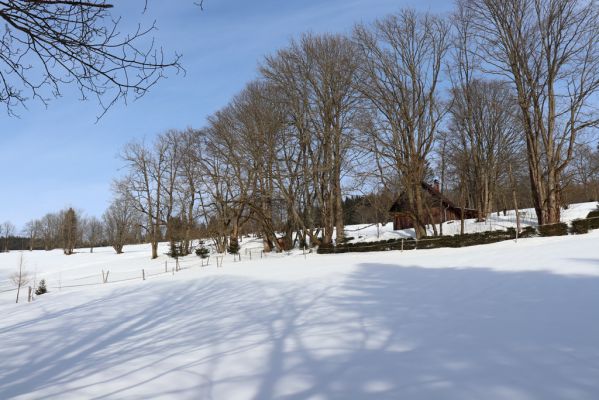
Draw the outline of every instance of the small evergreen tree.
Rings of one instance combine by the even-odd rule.
[[[39,296],[40,295],[47,293],[47,289],[45,279],[41,279],[43,280],[40,280],[39,284],[35,292],[35,294]]]
[[[240,249],[239,243],[236,241],[231,241],[227,249],[230,254],[238,254]]]
[[[201,257],[202,258],[207,258],[209,254],[209,249],[203,246],[196,248],[195,252],[197,256]]]

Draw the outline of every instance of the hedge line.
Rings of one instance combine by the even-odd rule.
[[[577,219],[572,221],[572,225],[570,229],[570,233],[575,234],[582,234],[586,233],[590,230],[595,229],[599,229],[599,209],[594,211],[589,212],[589,213],[585,219]]]
[[[383,241],[360,243],[349,243],[336,246],[332,245],[321,245],[318,249],[318,254],[325,254],[355,252],[365,252],[378,251],[399,250],[428,249],[447,247],[457,248],[498,242],[516,238],[516,232],[514,228],[510,228],[506,231],[491,231],[479,233],[474,233],[462,235],[446,236],[430,239],[416,240],[412,238],[403,239],[391,239]],[[525,229],[519,237],[523,237],[532,235],[534,230]]]
[[[337,246],[331,245],[322,245],[317,249],[318,254],[331,254],[338,253],[384,251],[393,250],[402,250],[467,247],[477,245],[494,243],[507,240],[515,239],[516,233],[515,228],[509,228],[505,231],[491,231],[461,235],[446,236],[430,239],[424,239],[417,241],[413,238],[403,239],[391,239],[382,241],[359,243],[344,243]],[[599,229],[599,209],[589,213],[585,219],[574,220],[570,229],[566,223],[547,225],[536,228],[529,226],[525,227],[518,236],[522,238],[540,235],[544,237],[568,235],[568,231],[575,234],[586,233],[592,229]]]

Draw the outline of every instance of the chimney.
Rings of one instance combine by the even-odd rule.
[[[440,192],[439,181],[440,180],[435,179],[433,183],[434,190],[438,192]]]

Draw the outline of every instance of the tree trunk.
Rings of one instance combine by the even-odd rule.
[[[151,249],[152,257],[150,258],[154,259],[158,258],[158,242],[154,240],[152,240],[151,243]]]

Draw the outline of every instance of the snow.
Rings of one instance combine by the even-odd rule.
[[[47,279],[52,291],[30,303],[14,304],[14,292],[0,293],[0,399],[79,399],[83,398],[146,399],[150,398],[215,399],[566,399],[599,399],[599,230],[585,235],[524,239],[466,248],[321,255],[297,252],[250,257],[243,252],[241,263],[226,255],[220,269],[212,259],[208,267],[201,267],[199,258],[193,255],[181,261],[182,271],[163,273],[166,256],[149,261],[149,245],[127,246],[123,255],[116,255],[107,247],[66,257],[58,251],[22,253],[28,272]],[[0,253],[0,281],[15,270],[20,252]],[[101,284],[101,269],[110,270],[109,284]],[[244,240],[245,249],[257,246],[257,242]],[[570,214],[581,213],[581,207],[571,207]],[[75,282],[95,285],[70,287]],[[150,276],[141,280],[142,267]]]
[[[349,226],[346,231],[348,236],[354,238],[349,242],[368,242],[373,241],[415,237],[414,229],[409,229],[394,231],[392,222],[379,226],[378,234],[376,225],[369,224]],[[490,214],[484,222],[478,222],[474,219],[465,219],[465,233],[478,233],[487,231],[504,230],[511,227],[516,227],[516,214],[514,210],[506,210],[506,216],[503,212]],[[575,219],[580,218],[585,218],[589,212],[598,208],[599,202],[588,202],[586,203],[571,204],[567,209],[561,209],[561,218],[562,222],[570,222]],[[521,227],[532,226],[537,226],[535,210],[531,208],[519,210]],[[448,221],[443,224],[443,235],[455,235],[460,233],[460,220],[456,221]],[[431,236],[434,232],[432,226],[428,226],[427,231]]]

